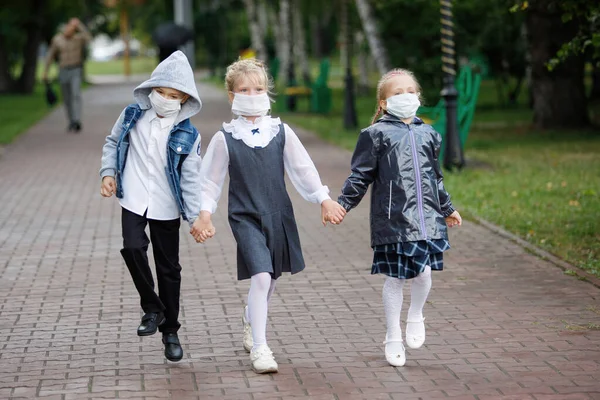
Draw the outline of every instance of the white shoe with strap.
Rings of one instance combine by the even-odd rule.
[[[406,341],[408,346],[412,349],[418,349],[424,344],[426,335],[425,332],[425,326],[424,322],[425,318],[407,320],[406,327]]]
[[[273,356],[273,354],[269,347],[265,343],[252,350],[250,355],[250,359],[252,363],[252,367],[255,372],[259,374],[273,373],[278,372],[278,365]]]
[[[252,329],[250,323],[247,319],[246,317],[248,308],[249,307],[245,306],[243,312],[242,318],[243,326],[243,346],[247,353],[251,352],[253,345]]]
[[[384,342],[385,348],[385,356],[388,363],[393,366],[398,367],[404,366],[406,361],[405,349],[403,343],[402,338],[396,339],[390,339],[389,341],[386,333],[386,338]]]

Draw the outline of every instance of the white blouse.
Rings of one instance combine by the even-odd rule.
[[[147,218],[158,220],[172,220],[180,217],[180,211],[175,198],[172,193],[165,170],[167,163],[167,142],[176,116],[159,118],[153,109],[148,109],[132,129],[129,136],[130,140],[129,154],[123,174],[124,197],[119,201],[122,207],[142,217],[146,211]]]
[[[328,187],[322,184],[317,170],[311,158],[297,136],[288,125],[284,124],[285,135],[284,158],[285,171],[296,189],[305,200],[315,203],[321,203],[325,200],[330,199]],[[214,213],[221,195],[229,163],[229,154],[226,141],[223,132],[219,131],[213,136],[202,162],[200,172],[202,188],[200,198],[201,210]],[[265,116],[256,119],[254,123],[242,117],[223,124],[224,131],[232,134],[233,139],[242,140],[248,147],[266,147],[279,132],[281,122],[279,118]]]

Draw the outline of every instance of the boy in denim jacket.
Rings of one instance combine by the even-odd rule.
[[[165,347],[165,357],[172,362],[182,360],[183,353],[177,334],[180,325],[178,321],[181,278],[181,267],[179,263],[179,239],[180,217],[192,224],[199,213],[200,205],[199,197],[200,135],[188,119],[200,111],[202,104],[197,92],[192,69],[186,57],[181,51],[177,51],[157,66],[148,80],[137,87],[133,92],[136,103],[127,106],[117,120],[103,148],[101,175],[101,195],[109,198],[115,193],[122,208],[123,248],[121,252],[140,297],[140,303],[144,313],[137,331],[138,336],[149,336],[161,330]],[[154,283],[146,251],[151,240],[153,247],[159,295],[154,290]],[[145,226],[149,225],[150,241],[145,232]]]

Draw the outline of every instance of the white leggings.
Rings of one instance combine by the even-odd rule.
[[[386,315],[387,337],[389,341],[391,339],[402,340],[402,330],[400,325],[400,321],[403,302],[403,287],[406,280],[393,277],[386,277],[383,287],[383,291],[382,295],[383,299],[384,309]],[[422,312],[432,285],[431,273],[431,269],[428,265],[421,274],[412,279],[411,290],[411,301],[407,318],[408,321],[420,321],[423,317]]]
[[[251,324],[253,340],[254,345],[253,349],[262,344],[266,344],[266,331],[268,307],[268,303],[275,289],[276,284],[276,280],[271,279],[271,275],[265,271],[252,276],[247,300],[248,308],[248,313],[246,317]]]

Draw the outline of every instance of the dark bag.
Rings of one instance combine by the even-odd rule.
[[[52,106],[57,103],[58,99],[55,91],[54,91],[50,82],[45,82],[46,87],[45,96],[46,96],[46,100],[49,106]]]

